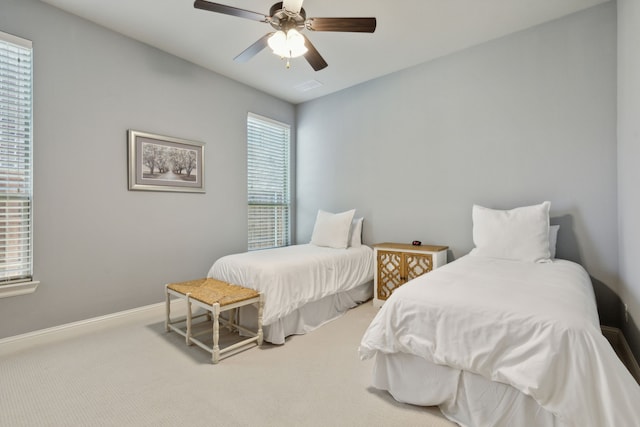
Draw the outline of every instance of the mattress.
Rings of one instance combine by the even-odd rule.
[[[345,292],[371,281],[373,277],[373,250],[365,245],[343,249],[321,247],[309,244],[304,244],[279,248],[255,251],[225,256],[217,260],[210,269],[207,276],[260,291],[264,294],[263,325],[269,325],[287,316],[310,302],[317,301],[329,296]]]
[[[343,315],[350,309],[372,298],[373,294],[373,282],[368,282],[352,289],[327,296],[319,300],[310,302],[287,315],[263,327],[264,340],[270,343],[279,345],[285,343],[285,338],[294,335],[302,335],[310,332]],[[242,326],[252,330],[257,329],[257,309],[251,305],[240,307],[239,321]]]
[[[594,295],[589,276],[579,264],[561,260],[545,263],[528,263],[468,255],[414,280],[395,291],[378,313],[363,336],[359,350],[362,359],[380,355],[382,359],[391,358],[394,364],[406,354],[425,361],[424,366],[401,374],[379,374],[373,383],[409,403],[439,405],[444,414],[463,425],[501,425],[505,409],[500,404],[503,392],[481,392],[462,398],[468,390],[478,389],[465,387],[465,380],[479,377],[480,390],[489,383],[503,384],[535,402],[534,408],[541,412],[539,425],[580,426],[611,426],[636,425],[640,417],[640,388],[621,362],[600,331]],[[473,402],[493,395],[493,419],[480,421],[468,407]],[[404,381],[411,376],[424,378],[422,384]],[[376,367],[381,370],[388,360],[382,360]],[[430,395],[421,388],[434,388]],[[433,370],[432,366],[448,368]]]
[[[375,359],[373,381],[374,387],[387,391],[399,402],[425,406],[439,406],[442,413],[449,419],[464,427],[480,426],[503,427],[525,426],[530,427],[551,427],[558,426],[555,416],[538,405],[533,398],[506,384],[489,380],[477,374],[429,362],[418,356],[405,353],[396,353],[392,354],[378,353]]]

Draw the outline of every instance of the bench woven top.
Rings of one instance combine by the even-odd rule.
[[[223,306],[260,296],[257,291],[247,288],[210,278],[203,278],[184,282],[167,284],[167,287],[179,293],[184,294],[190,293],[191,297],[206,304],[211,305],[218,303]]]

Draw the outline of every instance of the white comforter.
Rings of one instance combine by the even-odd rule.
[[[399,352],[413,354],[433,363],[471,372],[493,381],[505,383],[532,397],[536,402],[554,415],[559,425],[586,427],[621,426],[640,426],[640,388],[621,362],[601,333],[590,278],[580,265],[562,260],[538,264],[478,257],[469,255],[418,278],[397,289],[377,314],[364,335],[359,350],[362,359],[373,357],[378,352],[389,354]]]
[[[263,325],[268,325],[294,311],[309,302],[318,300],[326,296],[354,288],[373,279],[373,251],[369,246],[352,247],[345,249],[336,249],[304,244],[273,249],[261,250],[225,256],[216,261],[208,272],[209,277],[243,286],[263,292],[265,299],[263,317]]]

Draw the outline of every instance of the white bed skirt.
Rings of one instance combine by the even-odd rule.
[[[387,391],[399,402],[423,406],[438,406],[446,417],[464,427],[487,426],[523,426],[534,427],[538,426],[553,427],[559,425],[553,414],[540,407],[535,400],[506,384],[490,381],[478,375],[429,362],[417,356],[405,353],[386,354],[378,351],[375,358],[373,377],[373,384],[376,388]]]
[[[284,344],[286,336],[305,334],[341,316],[348,310],[372,298],[373,294],[373,282],[370,281],[347,291],[327,296],[319,300],[308,303],[295,311],[269,325],[263,326],[264,340],[274,344]],[[240,324],[253,329],[257,328],[257,317],[256,308],[250,305],[240,308]]]

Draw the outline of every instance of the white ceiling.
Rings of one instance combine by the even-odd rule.
[[[303,102],[493,39],[605,2],[610,0],[380,0],[358,1],[336,0],[306,0],[303,5],[308,17],[377,17],[377,28],[374,34],[360,33],[304,32],[330,66],[316,73],[302,57],[292,60],[290,69],[285,69],[285,63],[266,49],[246,63],[235,63],[233,58],[273,28],[268,24],[232,16],[195,9],[191,0],[40,0],[179,57],[293,103]],[[223,4],[268,15],[269,9],[276,0],[218,0]],[[315,80],[323,85],[305,92],[295,88]]]

